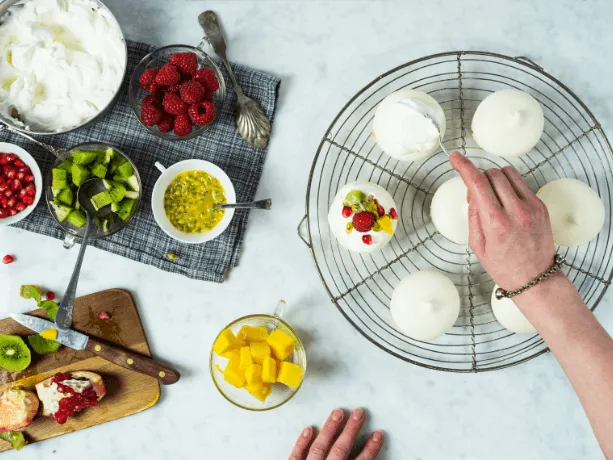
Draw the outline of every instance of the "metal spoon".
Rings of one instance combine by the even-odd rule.
[[[431,121],[432,121],[438,132],[438,141],[440,146],[444,153],[446,153],[449,157],[450,155],[448,151],[447,151],[443,145],[440,133],[441,133],[441,129],[439,124],[438,123],[429,113],[423,111],[423,115]]]
[[[226,209],[230,208],[251,209],[261,209],[270,210],[272,206],[272,199],[264,199],[266,200],[261,200],[253,202],[244,203],[226,204],[220,204],[216,205],[217,208],[221,208]]]
[[[60,304],[55,320],[56,325],[61,329],[65,329],[71,326],[73,318],[73,312],[76,295],[76,290],[80,274],[80,272],[91,229],[93,225],[93,215],[103,214],[94,209],[90,198],[95,187],[97,191],[106,189],[100,179],[92,178],[81,185],[77,191],[77,199],[81,209],[85,212],[87,220],[86,225],[85,232],[83,236],[79,253],[68,286]]]
[[[199,15],[198,20],[205,33],[206,37],[216,53],[222,61],[228,72],[237,96],[236,120],[238,132],[243,139],[249,144],[259,148],[265,148],[269,140],[271,129],[270,121],[260,106],[252,99],[246,96],[236,79],[226,56],[226,45],[216,15],[213,11],[205,11]]]

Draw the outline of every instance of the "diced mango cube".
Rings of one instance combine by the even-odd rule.
[[[294,347],[295,343],[294,339],[286,333],[278,329],[277,329],[270,333],[269,337],[267,338],[267,342],[272,350],[274,354],[277,359],[282,361],[289,357],[294,351]]]
[[[228,350],[224,353],[222,353],[219,355],[230,360],[237,359],[235,360],[240,360],[240,349],[236,348]]]
[[[264,359],[262,366],[262,378],[263,382],[270,383],[276,383],[277,379],[277,361],[270,357]]]
[[[231,360],[227,365],[224,371],[224,380],[237,388],[241,388],[245,386],[245,378],[243,372],[240,368],[240,362],[236,360]]]
[[[241,339],[247,341],[262,341],[266,340],[269,334],[266,328],[261,326],[252,326],[244,325],[240,330],[237,336]]]
[[[259,364],[252,364],[245,369],[245,377],[247,384],[251,384],[262,383],[262,366]]]
[[[240,370],[244,370],[248,367],[253,364],[252,356],[251,355],[249,346],[244,346],[240,348]]]
[[[301,366],[293,363],[287,362],[281,362],[279,366],[279,371],[277,377],[277,382],[282,383],[289,387],[294,388],[298,387],[302,380],[303,374],[303,370]]]
[[[264,383],[259,383],[255,384],[250,384],[245,386],[245,388],[248,392],[261,401],[264,402],[271,393],[272,391],[272,386],[268,384]]]
[[[250,342],[250,350],[253,360],[258,363],[262,363],[265,358],[271,356],[271,351],[270,347],[267,342],[261,342]]]
[[[213,348],[215,353],[220,354],[220,355],[233,348],[237,348],[238,344],[237,340],[233,333],[230,329],[224,329],[220,334],[215,343]]]

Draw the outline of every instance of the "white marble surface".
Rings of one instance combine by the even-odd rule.
[[[108,0],[129,37],[156,44],[197,43],[201,35],[195,16],[208,7],[219,12],[228,35],[230,56],[236,61],[272,72],[283,78],[275,131],[258,196],[273,196],[275,203],[272,213],[255,213],[251,219],[242,263],[224,286],[194,281],[95,250],[88,251],[78,293],[83,294],[117,286],[134,292],[154,355],[175,363],[184,375],[180,384],[164,389],[159,404],[144,413],[2,455],[7,458],[102,459],[285,459],[303,426],[321,423],[333,407],[365,407],[369,412],[368,427],[384,429],[388,439],[381,458],[418,460],[537,459],[594,459],[603,458],[579,402],[555,360],[549,355],[507,370],[475,375],[446,374],[412,366],[383,353],[360,336],[330,303],[316,275],[310,255],[294,231],[304,212],[304,197],[309,167],[322,133],[345,102],[371,78],[401,63],[434,52],[461,49],[484,49],[511,55],[528,55],[572,88],[587,103],[611,137],[613,133],[613,97],[611,52],[613,3],[609,1],[568,0],[512,1],[493,0],[433,1],[221,1]],[[209,347],[219,329],[233,318],[249,313],[269,311],[281,296],[291,304],[289,319],[308,341],[309,373],[298,396],[283,408],[264,414],[247,413],[230,405],[215,391],[207,367]],[[59,242],[11,228],[1,228],[0,254],[15,253],[18,259],[11,267],[0,266],[0,290],[11,303],[20,303],[15,290],[22,283],[38,283],[60,293],[67,284],[77,251],[65,252]],[[613,296],[610,291],[596,315],[613,331]]]

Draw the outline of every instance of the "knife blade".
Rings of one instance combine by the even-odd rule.
[[[58,328],[55,323],[44,319],[28,315],[11,313],[9,316],[18,323],[38,333],[54,328],[57,332],[56,341],[70,348],[77,350],[86,350],[108,361],[130,370],[156,378],[159,382],[167,385],[175,383],[179,380],[180,376],[179,372],[146,356],[98,339],[72,329],[66,329]]]

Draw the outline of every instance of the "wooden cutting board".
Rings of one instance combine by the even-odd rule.
[[[28,442],[32,443],[58,436],[131,415],[145,410],[156,404],[160,396],[160,386],[156,379],[128,370],[104,360],[86,351],[75,351],[63,346],[56,353],[40,356],[32,351],[32,362],[29,368],[20,373],[10,373],[4,370],[0,375],[0,391],[16,386],[34,390],[35,384],[57,373],[84,370],[96,372],[102,376],[106,386],[107,394],[96,407],[89,407],[71,417],[63,426],[49,417],[38,416],[32,424],[23,431]],[[150,357],[151,355],[136,306],[129,292],[119,289],[113,289],[78,298],[75,305],[73,324],[74,329],[105,340]],[[26,336],[34,333],[9,318],[0,322],[0,334],[13,334]],[[104,311],[112,315],[109,320],[103,321],[98,318],[98,314]],[[12,449],[8,442],[0,441],[0,452]],[[47,318],[44,311],[37,309],[29,314]]]

